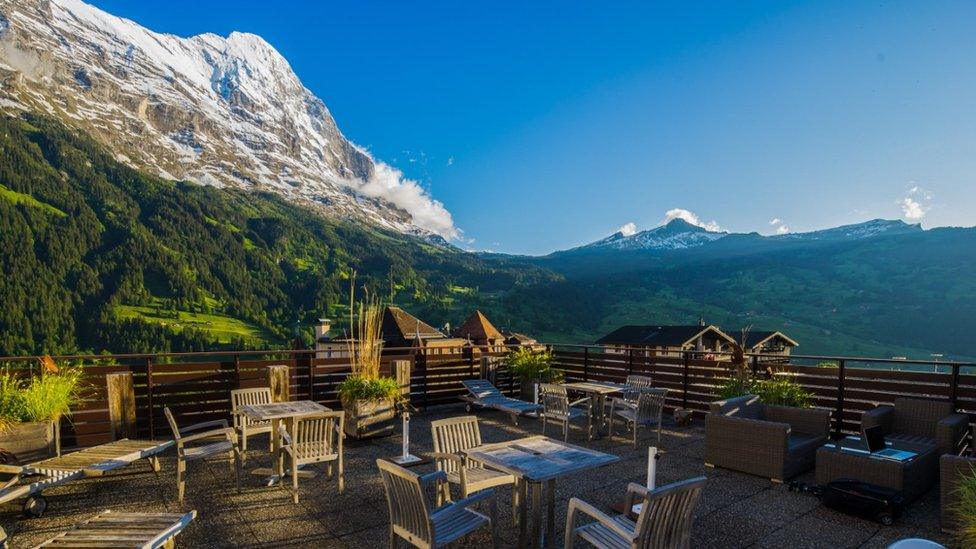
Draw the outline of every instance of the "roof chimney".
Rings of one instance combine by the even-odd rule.
[[[315,337],[316,341],[317,341],[327,336],[331,328],[331,321],[326,318],[319,318],[317,323],[314,329]]]

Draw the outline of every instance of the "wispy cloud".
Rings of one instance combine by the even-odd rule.
[[[617,231],[621,233],[624,237],[628,237],[636,234],[637,230],[636,224],[633,222],[628,222],[620,227]]]
[[[905,197],[899,201],[903,216],[906,220],[913,221],[919,221],[924,218],[931,207],[930,203],[932,199],[932,195],[926,190],[913,183],[911,187],[908,189]]]
[[[461,239],[462,231],[455,226],[452,215],[441,202],[433,199],[417,181],[405,177],[401,171],[380,161],[375,161],[375,169],[369,181],[355,180],[345,182],[363,196],[382,199],[407,212],[415,225],[450,240]]]
[[[694,213],[688,210],[680,208],[675,208],[666,212],[663,223],[666,224],[675,219],[681,219],[689,223],[703,228],[709,231],[716,232],[722,231],[721,226],[715,221],[704,222]]]
[[[779,234],[786,234],[790,232],[790,228],[788,226],[780,224],[776,229],[776,233]]]
[[[780,235],[790,233],[790,228],[785,223],[782,219],[777,217],[770,221],[769,224],[770,226],[775,227],[775,233]]]
[[[769,225],[774,226],[782,224],[782,220],[779,218],[775,218],[769,222]]]

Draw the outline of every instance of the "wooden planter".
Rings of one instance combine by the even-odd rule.
[[[6,430],[0,433],[0,447],[14,454],[20,463],[27,463],[42,460],[54,456],[57,451],[57,434],[54,421],[45,421],[41,422],[16,423]]]
[[[396,414],[394,401],[389,399],[379,400],[354,400],[342,399],[342,405],[344,413],[344,431],[347,436],[358,439],[363,439],[387,436],[392,434],[395,426],[394,421]]]
[[[535,402],[535,387],[542,381],[538,379],[522,379],[520,383],[520,393],[519,398],[524,401],[531,402]]]

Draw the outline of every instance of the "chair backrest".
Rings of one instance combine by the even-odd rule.
[[[456,454],[465,450],[479,446],[482,442],[479,424],[476,416],[463,416],[459,417],[432,421],[431,426],[434,452]],[[449,472],[457,471],[459,464],[453,461],[441,459],[437,461],[437,469]]]
[[[663,415],[663,409],[665,405],[667,389],[662,388],[660,389],[646,390],[640,393],[637,400],[636,415],[638,421],[660,420]]]
[[[750,419],[763,419],[765,405],[761,403],[758,396],[749,394],[738,397],[712,402],[710,405],[710,413],[713,414]]]
[[[272,398],[271,389],[267,387],[260,388],[238,389],[231,391],[231,401],[232,411],[237,411],[244,406],[258,404],[268,404],[272,403]]]
[[[554,384],[543,383],[539,385],[539,401],[543,408],[543,414],[547,417],[559,419],[564,419],[568,418],[570,413],[568,396],[565,386]]]
[[[644,390],[652,388],[652,379],[650,376],[642,375],[628,375],[626,379],[626,385],[634,389],[640,390]]]
[[[173,434],[174,440],[179,441],[181,438],[179,428],[174,417],[172,413],[168,407],[164,407],[164,414],[170,427]]]
[[[636,523],[635,546],[642,549],[659,549],[686,548],[690,546],[690,538],[694,509],[706,483],[706,477],[697,477],[663,486],[650,492],[644,502]]]
[[[504,396],[493,384],[486,380],[466,380],[461,382],[474,396],[480,399],[495,398]]]
[[[414,545],[433,546],[433,530],[429,515],[429,510],[425,494],[418,475],[389,461],[378,459],[377,463],[385,489],[391,524],[395,533],[408,535],[414,538],[411,542],[418,541]]]
[[[895,409],[892,427],[892,431],[896,433],[936,438],[936,425],[942,419],[950,415],[953,411],[951,402],[945,401],[909,398],[897,398],[894,402]]]
[[[299,459],[312,459],[333,456],[337,454],[341,445],[341,435],[343,424],[344,412],[329,412],[290,418],[287,430],[294,448]]]

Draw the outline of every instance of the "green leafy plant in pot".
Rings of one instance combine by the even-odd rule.
[[[354,306],[355,300],[354,290],[350,290],[350,335],[347,339],[347,349],[351,364],[351,373],[337,388],[345,415],[344,428],[347,435],[356,438],[370,438],[390,435],[394,429],[393,421],[398,407],[404,400],[396,378],[381,376],[382,336],[381,332],[383,308],[379,301],[367,295],[365,300]]]
[[[43,356],[39,373],[24,374],[7,369],[0,373],[0,448],[14,454],[19,462],[35,461],[59,453],[59,425],[62,418],[71,416],[71,408],[83,400],[83,369],[78,366],[59,366],[48,356]]]
[[[527,347],[521,347],[512,351],[507,357],[506,361],[509,369],[512,374],[519,377],[521,383],[520,396],[523,400],[532,401],[535,393],[535,386],[539,383],[559,383],[563,381],[563,372],[552,367],[552,353],[548,351],[535,351]]]

